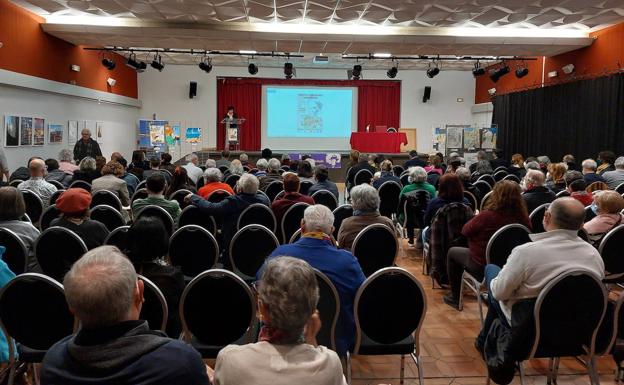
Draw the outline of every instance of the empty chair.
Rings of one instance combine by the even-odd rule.
[[[399,183],[392,181],[387,181],[380,186],[378,191],[380,199],[380,205],[379,210],[381,215],[391,218],[394,213],[396,213],[400,198],[402,187]]]
[[[192,194],[192,192],[188,190],[184,189],[181,189],[174,192],[174,193],[170,195],[169,199],[177,201],[181,209],[183,209],[189,205],[189,204],[184,201],[184,199],[187,195]]]
[[[529,218],[531,222],[531,226],[534,233],[540,233],[545,232],[543,225],[543,220],[545,213],[548,208],[550,204],[546,203],[537,207],[537,208],[530,213]]]
[[[275,216],[271,209],[266,205],[259,203],[254,203],[256,204],[249,205],[239,216],[237,224],[237,231],[250,224],[256,224],[264,226],[274,233],[277,229],[277,224]]]
[[[282,181],[277,180],[272,182],[266,187],[265,192],[271,202],[273,201],[280,192],[284,190]]]
[[[305,209],[309,206],[307,203],[301,203],[301,202],[293,205],[287,210],[282,219],[281,224],[281,229],[282,239],[283,243],[287,243],[295,232],[299,229],[301,224],[301,220],[303,217]]]
[[[224,182],[229,185],[232,189],[235,189],[237,183],[240,178],[240,175],[234,174],[233,174],[226,177]]]
[[[586,192],[591,193],[595,191],[604,190],[609,190],[609,188],[607,184],[603,182],[597,181],[590,184],[590,185],[586,187]]]
[[[400,179],[403,186],[408,186],[406,185],[410,184],[409,178],[409,174],[407,173],[405,173],[400,176]]]
[[[478,181],[484,181],[489,184],[492,189],[493,187],[496,182],[496,181],[493,176],[488,174],[483,174],[485,175],[481,175],[477,180]]]
[[[21,238],[14,232],[8,229],[0,227],[0,245],[5,247],[5,251],[1,259],[6,263],[12,272],[17,275],[24,273],[27,268],[29,255],[27,246]]]
[[[151,281],[142,275],[138,275],[138,277],[144,284],[144,290],[143,295],[144,299],[139,317],[139,319],[146,320],[151,330],[159,330],[164,332],[166,328],[169,310],[164,296],[160,289]]]
[[[35,242],[34,249],[34,253],[41,268],[44,273],[60,282],[62,281],[65,274],[71,267],[83,254],[87,252],[87,247],[81,238],[74,232],[63,227],[53,226],[42,232]]]
[[[117,195],[110,191],[105,190],[101,190],[92,194],[92,199],[90,207],[92,208],[99,205],[105,205],[109,206],[113,208],[119,212],[123,209],[121,201]]]
[[[336,351],[336,327],[340,311],[340,301],[337,290],[332,282],[325,274],[318,270],[314,269],[319,290],[319,299],[317,307],[321,321],[321,328],[316,337],[318,343],[331,349]]]
[[[389,267],[393,265],[398,251],[398,243],[395,235],[393,231],[385,225],[376,223],[365,227],[356,237],[352,246],[352,252],[357,259],[364,273],[367,277],[379,270],[385,267]]]
[[[154,216],[160,218],[165,226],[169,234],[173,234],[174,223],[172,218],[170,214],[166,210],[161,207],[153,205],[147,205],[137,212],[135,220],[143,216]]]
[[[146,188],[137,188],[131,199],[132,204],[135,200],[139,199],[143,199],[148,198],[148,193]]]
[[[123,252],[127,252],[126,251],[128,247],[127,242],[127,233],[130,226],[121,226],[111,231],[107,237],[104,243],[106,245],[116,246],[118,248]]]
[[[50,223],[61,215],[60,211],[56,207],[55,205],[51,205],[46,208],[42,213],[38,221],[40,230],[45,230],[50,227]]]
[[[94,207],[91,210],[90,218],[94,220],[98,221],[105,225],[108,230],[111,231],[126,224],[124,219],[121,213],[113,207],[106,205],[102,204]]]
[[[56,200],[60,197],[63,192],[65,192],[65,189],[61,189],[63,190],[58,190],[51,195],[49,204],[51,205],[55,204]]]
[[[424,190],[413,190],[402,195],[399,204],[399,218],[402,222],[401,225],[405,230],[408,240],[408,244],[414,244],[415,233],[415,229],[424,229],[424,214],[430,200],[430,195],[428,191]]]
[[[23,182],[23,180],[17,179],[10,181],[9,186],[16,187],[16,189],[18,185]]]
[[[305,180],[304,180],[300,182],[299,194],[300,193],[303,195],[308,195],[309,188],[310,189],[314,184],[313,182]]]
[[[24,200],[26,207],[26,213],[31,220],[37,221],[37,223],[43,212],[44,204],[41,198],[37,194],[32,191],[28,190],[21,190]]]
[[[481,192],[482,196],[483,196],[492,190],[492,186],[487,182],[482,180],[479,180],[472,185],[476,187],[477,187],[480,192]]]
[[[235,234],[230,243],[229,248],[229,256],[231,265],[234,272],[245,280],[250,282],[254,280],[257,272],[262,266],[267,257],[279,246],[279,242],[276,236],[267,228],[261,225],[250,224],[242,228]]]
[[[617,282],[618,283],[624,282],[624,258],[622,258],[622,248],[624,245],[624,224],[621,224],[608,232],[601,241],[598,249],[600,254],[603,259],[605,267],[605,277],[604,282],[613,283]]]
[[[399,165],[394,165],[392,169],[395,176],[400,177],[403,173],[405,170],[403,166]]]
[[[203,272],[192,280],[185,289],[180,300],[180,315],[183,328],[182,338],[188,342],[200,353],[203,358],[215,358],[220,350],[228,344],[245,344],[251,341],[251,329],[255,320],[256,308],[256,302],[248,285],[240,278],[230,271],[219,269],[214,269]],[[216,313],[207,309],[206,299],[210,298],[210,308],[219,310],[218,317]]]
[[[217,231],[217,226],[214,217],[201,213],[200,209],[195,206],[190,205],[183,209],[178,219],[178,228],[188,225],[197,225],[207,230],[212,234],[215,235]]]
[[[216,265],[219,255],[219,249],[217,241],[211,233],[206,229],[198,225],[190,224],[181,227],[173,233],[169,241],[169,257],[173,266],[180,266],[183,274],[188,277],[194,277],[198,275],[202,272],[211,269]]]
[[[513,174],[508,174],[510,175],[506,175],[502,180],[506,180],[513,181],[517,183],[520,183],[521,181],[519,177]]]
[[[338,206],[338,201],[333,193],[327,190],[318,190],[312,194],[312,199],[314,200],[315,204],[319,204],[323,205],[327,207],[331,210],[335,210]]]
[[[81,188],[89,192],[91,192],[91,188],[92,188],[91,184],[85,181],[81,180],[76,180],[70,184],[69,188]]]
[[[333,228],[334,226],[333,236],[336,240],[341,225],[344,220],[345,219],[353,216],[353,207],[348,204],[344,204],[333,210],[334,219],[334,223]]]
[[[210,202],[214,203],[218,203],[222,201],[228,197],[232,195],[228,191],[219,189],[216,190],[210,193],[206,199]]]
[[[370,183],[373,177],[373,175],[370,170],[364,169],[360,169],[355,175],[354,180],[354,184],[355,186],[359,185],[363,183]]]

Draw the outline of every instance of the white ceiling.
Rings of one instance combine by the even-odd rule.
[[[324,0],[16,0],[18,4],[48,18],[43,27],[45,31],[74,44],[101,46],[184,48],[219,50],[235,50],[280,51],[306,54],[300,65],[311,65],[312,55],[323,53],[331,55],[332,66],[344,67],[352,65],[351,61],[343,62],[338,54],[365,54],[377,52],[389,52],[396,55],[505,55],[550,56],[592,44],[588,32],[624,21],[624,0]],[[237,57],[215,58],[215,64],[246,65],[248,59]],[[163,58],[170,64],[192,63],[195,59],[185,55],[168,55]],[[259,59],[267,65],[281,65],[277,59]],[[470,69],[472,65],[448,64],[449,68]],[[370,66],[388,66],[382,63]]]

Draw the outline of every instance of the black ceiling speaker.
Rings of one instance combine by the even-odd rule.
[[[197,82],[192,81],[191,83],[190,81],[189,94],[189,98],[193,99],[196,95],[197,97]]]

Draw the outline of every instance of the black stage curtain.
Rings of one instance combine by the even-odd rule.
[[[598,153],[603,150],[612,150],[617,154],[624,154],[624,73],[614,75],[579,81],[498,96],[493,99],[494,110],[493,115],[493,124],[498,124],[498,133],[497,146],[505,152],[505,157],[509,158],[513,153],[522,153],[525,157],[530,156],[548,155],[553,161],[560,161],[565,154],[574,154],[579,165],[584,158],[596,158]]]

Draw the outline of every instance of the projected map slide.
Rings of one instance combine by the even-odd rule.
[[[288,137],[305,138],[310,137],[319,138],[350,137],[352,127],[353,89],[294,88],[268,87],[266,91],[267,137]]]

